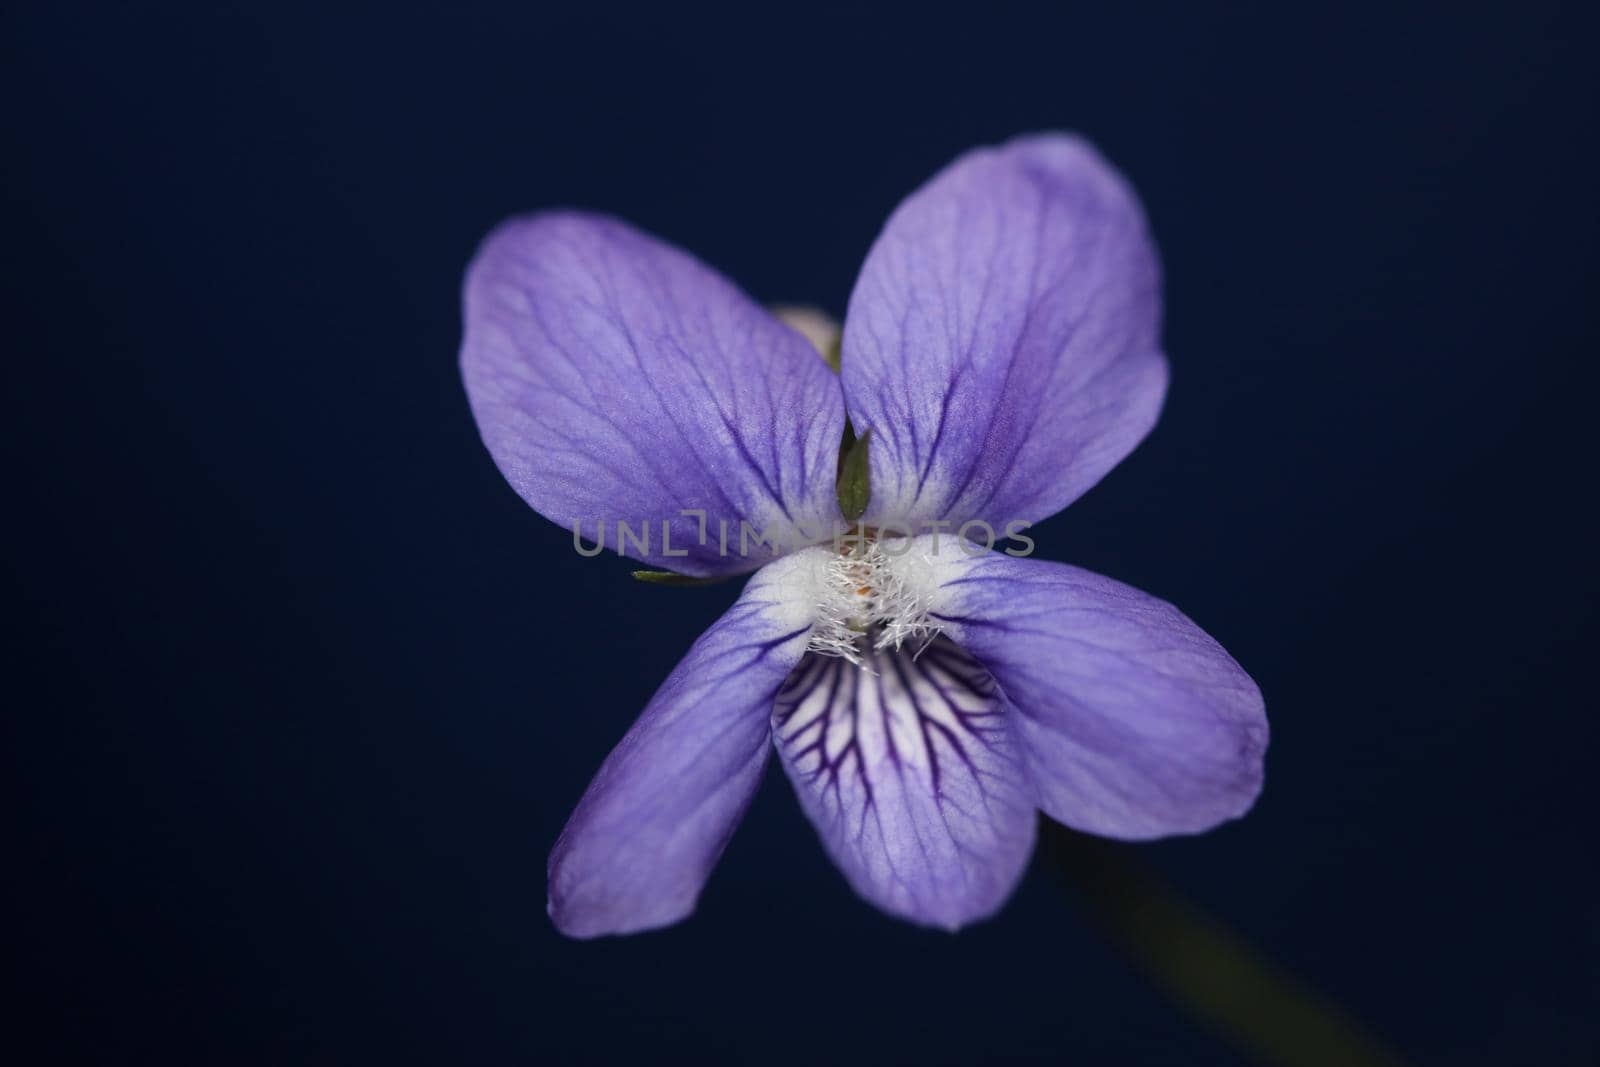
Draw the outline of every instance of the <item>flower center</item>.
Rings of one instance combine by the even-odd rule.
[[[930,562],[910,550],[908,541],[890,541],[887,547],[868,531],[856,539],[845,540],[826,566],[808,650],[824,655],[841,657],[860,667],[875,652],[897,650],[910,642],[914,654],[930,643],[942,628],[930,619],[933,584]]]

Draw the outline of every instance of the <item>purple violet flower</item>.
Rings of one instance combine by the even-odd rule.
[[[1018,882],[1034,845],[1038,810],[1075,829],[1128,841],[1204,831],[1249,810],[1260,789],[1268,730],[1258,687],[1220,646],[1173,606],[1105,577],[960,541],[964,523],[1012,531],[1064,509],[1133,449],[1155,423],[1166,390],[1157,256],[1134,192],[1089,144],[1048,133],[966,153],[901,204],[869,252],[849,303],[837,375],[805,338],[696,259],[610,218],[565,211],[509,220],[488,237],[467,272],[462,369],[485,445],[512,487],[546,518],[593,534],[601,520],[646,525],[644,538],[612,544],[626,555],[691,576],[724,576],[758,569],[736,603],[697,640],[596,774],[549,860],[549,915],[566,935],[588,937],[658,928],[686,917],[755,792],[773,748],[830,855],[860,896],[899,918],[952,930],[995,913]],[[814,543],[844,522],[836,486],[847,415],[855,432],[869,433],[870,497],[851,542]],[[785,550],[742,555],[725,534],[746,524]]]

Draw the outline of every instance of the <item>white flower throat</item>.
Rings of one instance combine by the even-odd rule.
[[[860,667],[872,653],[909,647],[914,656],[930,643],[942,628],[931,617],[935,582],[931,560],[912,548],[912,541],[894,540],[885,545],[869,532],[842,542],[837,553],[830,554],[819,578],[815,621],[807,651],[843,658]]]

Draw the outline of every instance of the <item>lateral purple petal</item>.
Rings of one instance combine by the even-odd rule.
[[[1125,585],[1070,566],[991,553],[952,567],[960,576],[944,583],[938,615],[949,624],[948,634],[990,670],[1014,709],[1013,723],[1041,808],[1053,819],[1077,829],[1113,838],[1140,839],[1203,831],[1249,810],[1261,789],[1268,730],[1261,693],[1247,674],[1219,645],[1173,606]]]
[[[718,522],[725,522],[736,543],[741,521],[788,539],[796,528],[828,531],[834,514],[833,473],[844,416],[838,380],[806,342],[701,262],[614,219],[577,213],[553,213],[509,220],[489,235],[466,273],[462,370],[471,406],[487,448],[509,483],[537,512],[570,529],[576,522],[591,545],[605,520],[604,545],[648,563],[697,576],[752,570],[767,559],[720,552]],[[627,522],[633,536],[623,543],[617,523]],[[669,525],[671,539],[663,545],[662,522]]]
[[[771,709],[775,692],[803,654],[809,627],[806,606],[785,598],[780,580],[793,557],[775,562],[756,576],[733,607],[703,634],[657,692],[629,732],[604,762],[554,847],[549,862],[549,915],[563,934],[581,938],[634,932],[669,925],[689,915],[709,874],[742,817],[762,775],[769,754]]]
[[[983,668],[948,641],[938,640],[925,649],[869,654],[861,668],[840,658],[809,654],[783,687],[772,712],[779,756],[803,807],[835,862],[858,894],[889,913],[915,922],[952,930],[991,915],[1005,902],[1024,870],[1034,842],[1036,818],[1017,744],[1000,708],[994,682]]]
[[[870,521],[921,524],[935,519],[1038,522],[1068,505],[1132,450],[1156,422],[1165,392],[1168,371],[1159,343],[1160,305],[1159,263],[1139,204],[1129,185],[1086,142],[1071,136],[1047,133],[965,153],[896,209],[867,256],[850,301],[843,340],[843,380],[847,405],[857,433],[872,429]]]

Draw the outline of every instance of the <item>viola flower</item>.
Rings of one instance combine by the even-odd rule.
[[[699,261],[612,218],[566,211],[509,220],[488,237],[467,272],[462,369],[483,441],[511,486],[542,516],[592,537],[600,521],[648,524],[667,536],[612,544],[633,558],[689,576],[728,576],[758,568],[735,604],[697,640],[602,766],[556,844],[549,862],[549,914],[562,932],[580,938],[657,928],[685,918],[753,796],[773,749],[830,855],[859,895],[896,917],[952,930],[995,913],[1018,882],[1034,845],[1038,810],[1075,829],[1128,841],[1204,831],[1247,811],[1260,790],[1267,726],[1258,687],[1220,646],[1173,606],[1103,576],[960,542],[956,528],[981,521],[996,531],[1050,517],[1090,488],[1150,431],[1164,399],[1168,369],[1159,343],[1159,262],[1129,185],[1083,140],[1048,133],[966,153],[900,204],[870,250],[849,302],[837,375],[802,336]],[[808,533],[843,523],[836,482],[847,417],[867,440],[869,498],[854,541],[806,545]],[[715,532],[748,523],[784,549],[743,555]]]

